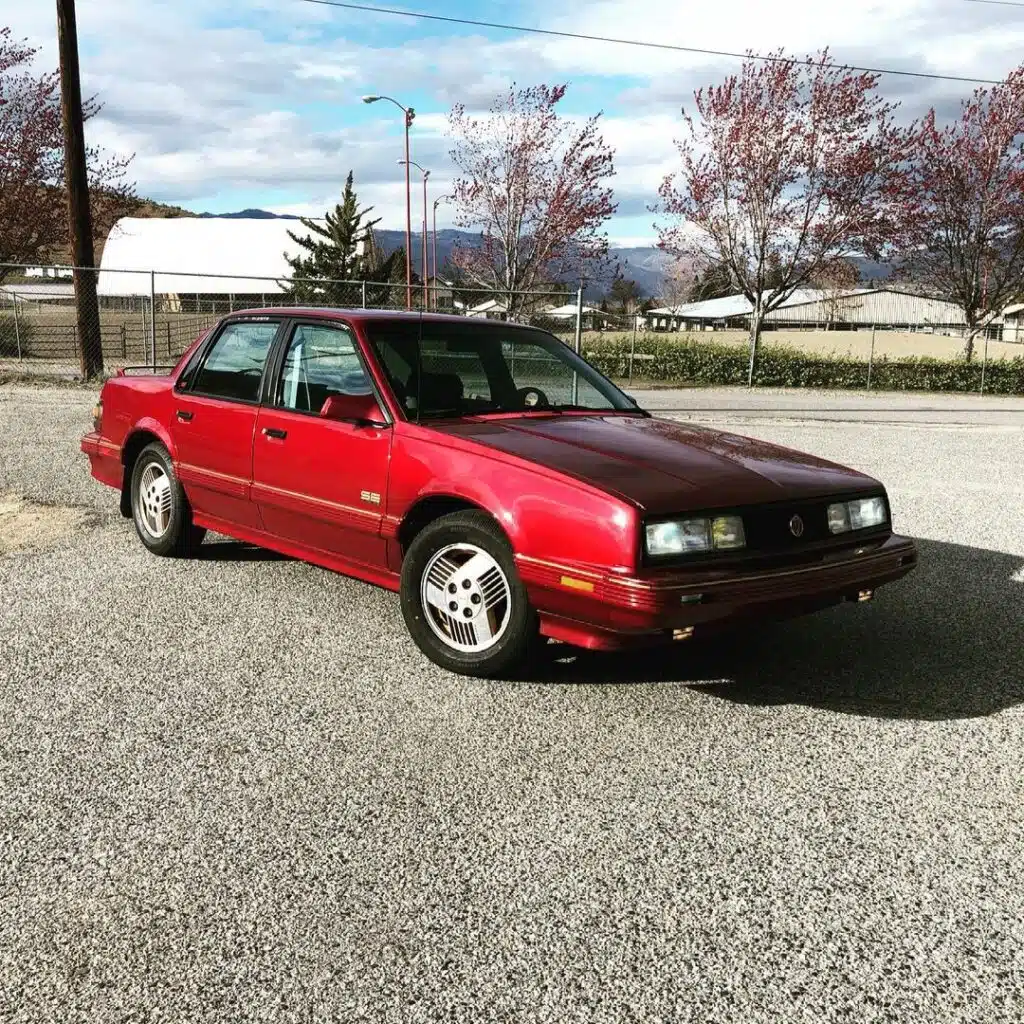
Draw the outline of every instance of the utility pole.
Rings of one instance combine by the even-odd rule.
[[[80,363],[82,378],[89,379],[100,375],[104,370],[97,294],[83,121],[75,5],[74,0],[57,0],[57,12],[61,91],[61,104],[65,146],[65,177],[68,199],[69,231],[73,257]]]

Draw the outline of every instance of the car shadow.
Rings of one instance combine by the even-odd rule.
[[[905,579],[881,588],[872,604],[847,604],[801,619],[639,653],[604,654],[551,645],[539,678],[554,683],[627,684],[676,681],[708,696],[756,706],[796,704],[859,715],[930,720],[953,719],[989,715],[1024,702],[1024,558],[921,539],[919,567]]]
[[[292,561],[290,557],[271,550],[228,538],[212,540],[208,538],[195,550],[195,558],[202,560],[229,562]]]

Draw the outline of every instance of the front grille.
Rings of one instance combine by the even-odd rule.
[[[774,506],[753,507],[742,511],[748,550],[767,552],[804,548],[809,544],[833,538],[828,526],[827,509],[832,499],[809,502],[796,502]],[[790,524],[798,521],[803,530],[798,537],[794,532]]]
[[[837,501],[876,495],[876,491],[865,494],[830,495],[823,498],[704,511],[682,512],[675,516],[657,517],[661,519],[724,515],[741,515],[744,525],[746,546],[743,550],[716,552],[704,555],[661,558],[645,558],[645,564],[652,566],[677,567],[747,561],[756,556],[771,556],[772,564],[809,563],[819,559],[821,552],[844,546],[855,546],[889,534],[892,528],[888,525],[834,535],[828,528],[827,507]],[[794,517],[799,517],[803,530],[798,536],[791,527]]]

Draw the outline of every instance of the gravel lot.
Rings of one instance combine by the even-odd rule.
[[[229,542],[204,544],[202,559],[188,563],[152,558],[117,514],[115,495],[91,481],[76,445],[95,395],[77,388],[0,387],[0,491],[83,510],[73,531],[0,558],[0,1017],[13,1021],[526,1021],[635,1022],[1016,1021],[1024,1014],[1024,402],[845,396],[845,422],[828,422],[838,406],[825,395],[655,392],[641,401],[842,460],[885,480],[902,530],[921,538],[922,567],[866,607],[844,607],[767,632],[645,658],[586,655],[552,663],[537,682],[490,683],[450,677],[425,661],[405,634],[395,596],[333,574]]]

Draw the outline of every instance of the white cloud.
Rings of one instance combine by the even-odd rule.
[[[602,0],[587,5],[585,25],[574,15],[550,13],[542,19],[548,27],[597,35],[743,53],[750,48],[762,53],[781,48],[801,56],[829,46],[836,58],[863,64],[863,51],[871,51],[875,66],[915,61],[923,71],[939,68],[953,74],[989,78],[1018,64],[1024,35],[1024,20],[954,0],[879,0],[868,3],[827,4],[816,0],[789,0],[785,5],[757,0],[718,0],[714,4],[682,5],[674,0],[647,0],[642,21],[636,18],[636,6],[623,0]],[[711,60],[718,68],[727,66],[720,58],[575,40],[549,40],[541,47],[547,59],[567,70],[599,74],[627,74],[655,80],[668,72],[704,66]]]
[[[321,79],[325,81],[334,81],[338,82],[349,81],[356,77],[356,72],[350,67],[312,61],[301,61],[295,71],[296,77],[302,80],[310,80]]]
[[[422,95],[414,128],[415,159],[432,169],[432,195],[439,195],[451,179],[445,112],[456,100],[481,109],[512,82],[573,81],[567,105],[607,109],[603,132],[617,151],[615,186],[626,234],[642,230],[661,179],[675,167],[673,140],[682,130],[678,105],[689,100],[695,86],[719,80],[739,67],[736,60],[600,43],[458,29],[272,0],[219,0],[215,10],[204,0],[89,0],[78,11],[85,88],[105,101],[104,113],[89,125],[89,139],[116,151],[137,153],[133,171],[143,194],[194,205],[229,203],[233,194],[261,194],[274,209],[317,214],[335,202],[346,170],[353,168],[361,198],[374,206],[388,228],[404,226],[404,179],[395,162],[401,154],[401,126],[395,110],[367,120],[356,93],[383,86],[397,95]],[[996,78],[1018,63],[1024,50],[1024,19],[1019,11],[952,0],[878,0],[857,4],[823,4],[818,0],[791,0],[785,5],[757,0],[721,0],[711,5],[681,5],[675,0],[647,0],[641,18],[629,0],[597,0],[571,12],[531,0],[500,19],[573,31],[735,51],[783,48],[802,55],[830,44],[836,57],[850,62]],[[42,45],[41,66],[56,65],[53,3],[0,0],[0,23]],[[951,111],[970,86],[886,76],[881,87],[915,116],[929,103]],[[440,207],[438,226],[450,224],[450,207]]]

